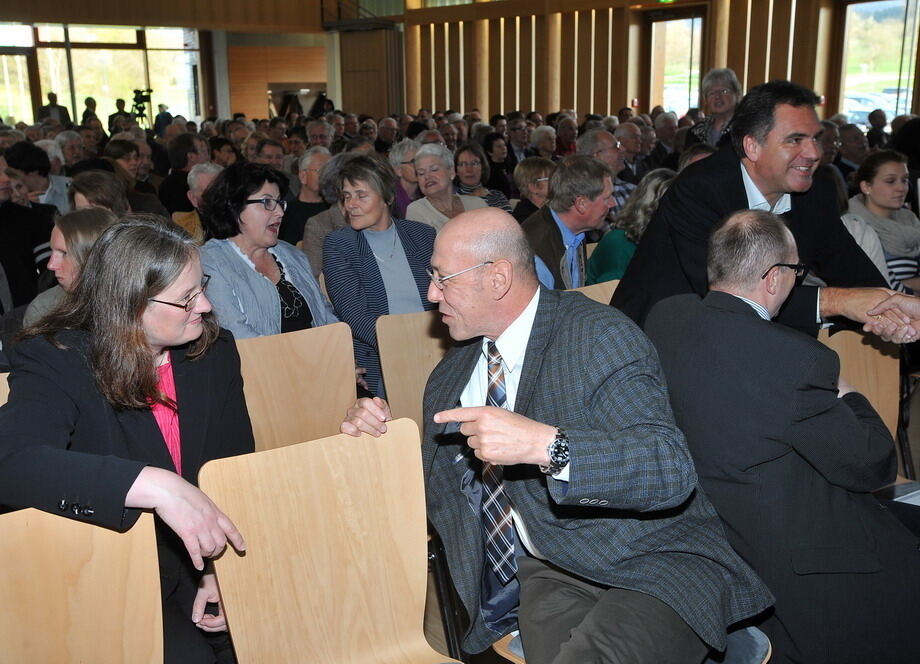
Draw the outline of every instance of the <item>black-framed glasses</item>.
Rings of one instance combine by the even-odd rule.
[[[481,263],[464,269],[451,274],[439,277],[435,275],[434,270],[430,267],[425,269],[433,284],[440,290],[444,290],[445,286],[445,282],[458,276],[487,265],[493,264],[495,261],[485,261]]]
[[[800,263],[795,264],[783,263],[775,263],[766,270],[760,278],[764,280],[771,270],[775,267],[783,267],[794,270],[796,279],[804,276],[808,271],[807,265]]]
[[[267,196],[259,199],[247,199],[243,202],[247,205],[254,204],[262,204],[265,210],[270,212],[276,210],[280,205],[281,211],[286,211],[287,205],[287,201],[282,199],[276,199]]]
[[[205,274],[202,280],[200,289],[190,295],[184,302],[178,303],[160,300],[153,298],[148,298],[148,301],[156,302],[170,306],[183,309],[187,312],[191,312],[194,308],[199,298],[205,291],[211,277],[210,275]]]

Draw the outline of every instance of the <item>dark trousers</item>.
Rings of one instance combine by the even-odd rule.
[[[573,576],[537,559],[519,557],[517,576],[521,584],[519,620],[522,643],[527,664],[699,664],[707,655],[708,647],[668,605],[649,595],[635,591],[601,586]]]

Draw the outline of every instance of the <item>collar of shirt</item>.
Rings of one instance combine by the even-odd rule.
[[[749,299],[735,294],[731,294],[735,297],[743,301],[753,308],[758,315],[758,316],[767,321],[771,320],[769,312],[764,306],[759,303]]]
[[[574,234],[561,219],[555,210],[548,208],[562,236],[563,244],[568,248],[574,248],[579,246],[584,239],[585,233]]]
[[[502,358],[503,369],[506,373],[519,377],[516,372],[523,362],[538,307],[540,290],[538,287],[531,300],[522,312],[505,330],[495,341],[496,346]],[[484,337],[482,343],[482,351],[487,364],[488,360],[488,344],[490,340]],[[508,409],[513,409],[514,398],[509,398]]]
[[[840,162],[845,165],[848,166],[854,170],[858,170],[860,165],[848,159],[841,157],[840,158]]]
[[[754,183],[747,171],[743,163],[740,163],[742,177],[748,203],[748,208],[754,210],[763,210],[778,215],[788,212],[791,208],[791,197],[788,192],[784,193],[776,202],[772,207]]]

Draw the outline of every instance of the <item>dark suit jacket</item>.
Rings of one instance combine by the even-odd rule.
[[[729,214],[748,207],[738,158],[730,145],[725,145],[719,152],[686,168],[668,189],[639,244],[635,254],[610,303],[621,310],[642,326],[649,311],[655,303],[671,295],[695,292],[702,297],[708,290],[706,271],[707,242],[712,228]],[[835,184],[819,171],[809,192],[792,194],[792,209],[783,216],[797,242],[800,260],[831,286],[887,286],[887,282],[841,223],[837,212]],[[796,286],[777,319],[783,323],[816,335],[817,287]]]
[[[37,295],[37,284],[39,272],[46,262],[47,258],[39,263],[36,259],[40,254],[49,252],[49,244],[53,223],[36,209],[24,207],[8,201],[0,204],[0,264],[5,272],[12,297],[14,307],[28,304]]]
[[[141,511],[124,507],[126,494],[143,468],[148,465],[176,471],[151,410],[115,410],[97,389],[88,362],[89,344],[86,333],[74,331],[56,335],[69,349],[59,349],[42,337],[22,341],[11,350],[10,394],[8,403],[0,409],[0,503],[13,507],[30,507],[118,530],[131,528]],[[242,390],[238,355],[230,333],[224,331],[207,354],[191,362],[181,348],[172,351],[181,433],[183,478],[196,485],[198,470],[208,460],[254,451],[254,441]],[[157,518],[157,533],[164,608],[178,605],[181,615],[189,616],[200,575],[192,566],[190,558],[178,537]]]
[[[759,580],[728,546],[714,510],[697,487],[696,477],[681,431],[675,426],[654,349],[639,329],[617,311],[591,301],[579,293],[542,290],[522,369],[514,410],[532,419],[564,428],[570,440],[571,474],[568,484],[548,478],[532,465],[505,466],[503,484],[535,547],[554,564],[585,580],[647,593],[669,604],[704,641],[717,648],[723,647],[726,626],[767,608],[771,598]],[[452,580],[473,622],[463,641],[467,652],[479,652],[499,637],[484,625],[480,612],[480,582],[484,553],[480,522],[461,491],[461,483],[480,467],[455,426],[433,424],[434,413],[456,406],[481,353],[481,338],[452,349],[431,375],[425,391],[423,461],[427,479],[428,516],[444,542]]]
[[[748,304],[727,293],[711,292],[702,301],[694,295],[675,296],[657,304],[645,326],[659,353],[677,423],[685,434],[704,490],[724,521],[731,544],[767,584],[776,597],[775,616],[764,625],[780,661],[844,663],[920,661],[920,646],[914,637],[920,610],[920,559],[916,539],[868,493],[894,479],[896,463],[892,437],[865,398],[855,392],[837,398],[839,362],[835,353],[819,342],[789,328],[761,319]]]
[[[377,347],[376,322],[378,317],[389,313],[387,294],[377,261],[362,233],[347,226],[328,233],[323,244],[323,270],[325,277],[326,290],[340,320],[349,324],[352,330],[356,361],[367,370],[366,380],[372,392],[382,395],[382,375]],[[425,310],[433,309],[435,305],[427,300],[427,291],[430,280],[426,271],[430,264],[435,234],[434,228],[426,224],[408,220],[395,220],[396,227]]]
[[[549,205],[545,204],[522,222],[522,228],[535,255],[543,261],[554,277],[554,289],[565,289],[565,284],[562,275],[562,263],[565,259],[566,250],[561,233],[553,217]],[[587,267],[586,241],[582,241],[580,248],[583,264]],[[569,270],[567,264],[564,269]]]
[[[171,171],[164,179],[161,183],[158,192],[159,199],[170,215],[177,211],[184,212],[191,211],[194,209],[186,194],[190,190],[187,181],[188,171]]]

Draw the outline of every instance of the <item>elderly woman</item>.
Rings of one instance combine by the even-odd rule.
[[[385,395],[380,366],[375,325],[380,315],[417,312],[432,309],[435,305],[427,300],[426,294],[430,280],[426,272],[432,255],[435,231],[425,224],[393,218],[391,210],[395,197],[395,175],[387,163],[366,156],[358,156],[344,164],[339,171],[341,200],[349,225],[329,234],[324,241],[324,270],[326,286],[339,317],[351,326],[356,356],[364,359],[369,390],[379,396]]]
[[[497,132],[493,132],[486,135],[483,141],[483,148],[487,158],[487,163],[490,173],[489,177],[486,181],[486,186],[501,192],[507,197],[513,196],[512,175],[507,165],[508,147],[506,138]]]
[[[575,119],[567,114],[563,114],[557,119],[556,126],[556,130],[557,134],[554,155],[560,159],[566,156],[576,153],[576,140],[578,136],[578,127]]]
[[[219,601],[216,581],[207,558],[220,554],[228,540],[240,551],[246,544],[231,521],[195,485],[200,467],[209,460],[253,451],[253,438],[243,393],[237,352],[231,336],[219,329],[204,291],[209,280],[201,268],[196,245],[182,230],[159,218],[128,218],[106,229],[90,252],[79,280],[60,306],[22,333],[24,338],[11,350],[10,400],[0,410],[0,504],[32,508],[117,530],[130,529],[144,509],[155,513],[162,595],[165,663],[212,664],[217,648],[230,648],[227,634],[203,634],[227,629],[222,611],[206,612],[206,603]]]
[[[456,189],[458,194],[476,196],[482,199],[488,206],[502,209],[508,212],[512,211],[508,198],[500,191],[484,187],[482,182],[490,180],[490,168],[484,152],[478,144],[472,143],[466,143],[459,146],[454,155],[454,161],[456,176]]]
[[[588,261],[586,282],[588,285],[622,278],[642,236],[658,206],[660,200],[676,177],[675,171],[663,168],[650,171],[643,178],[616,219],[615,228],[605,234]]]
[[[282,217],[286,208],[287,176],[267,165],[241,162],[224,169],[204,192],[202,203],[202,218],[211,238],[200,249],[205,272],[212,275],[209,295],[219,322],[239,339],[299,330],[337,322],[335,315],[323,296],[304,254],[278,237]]]
[[[454,194],[452,181],[455,176],[453,156],[447,148],[439,144],[423,145],[417,152],[414,161],[419,186],[424,197],[410,204],[407,209],[406,218],[433,226],[437,231],[450,219],[466,210],[487,207],[486,203],[479,197]]]
[[[549,180],[555,168],[555,164],[549,159],[542,157],[528,157],[522,161],[515,167],[514,174],[515,183],[522,195],[512,214],[521,223],[542,207],[548,197],[549,185]]]
[[[397,177],[395,207],[394,212],[397,218],[405,218],[408,205],[418,199],[421,195],[418,184],[418,178],[415,171],[414,158],[420,146],[419,142],[409,139],[405,139],[392,146],[388,154],[388,159]]]
[[[555,161],[560,158],[555,154],[556,140],[556,131],[551,125],[540,125],[534,129],[530,141],[530,148],[536,151],[538,156],[548,160]]]
[[[75,210],[57,218],[50,237],[51,255],[48,262],[48,269],[54,273],[57,285],[39,294],[27,307],[23,319],[23,326],[30,326],[56,307],[63,299],[65,294],[72,291],[90,250],[101,233],[118,220],[111,211],[98,207],[93,207],[80,210]]]
[[[733,70],[726,68],[717,68],[709,71],[703,78],[701,90],[706,110],[706,116],[704,120],[691,128],[686,140],[685,148],[697,143],[705,143],[717,147],[722,139],[730,134],[731,124],[736,107],[742,96],[741,86]]]

